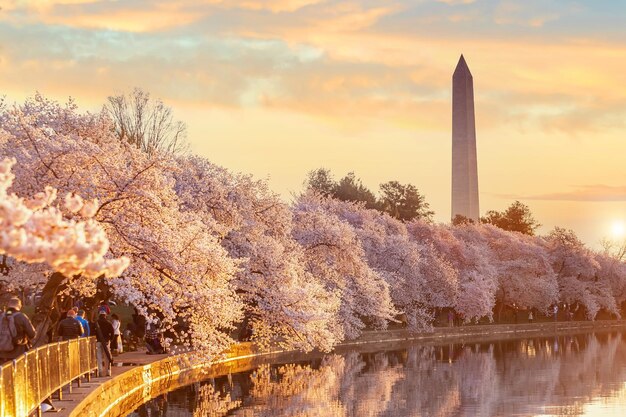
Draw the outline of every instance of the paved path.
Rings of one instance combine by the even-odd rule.
[[[63,390],[63,400],[53,399],[54,406],[62,410],[57,413],[47,413],[44,415],[67,417],[76,406],[89,394],[97,387],[104,382],[137,366],[142,366],[169,356],[168,354],[156,355],[149,355],[141,351],[127,352],[114,357],[114,364],[112,368],[112,377],[92,377],[90,382],[82,382],[81,387],[77,387],[76,383],[73,384],[71,394],[68,387]]]

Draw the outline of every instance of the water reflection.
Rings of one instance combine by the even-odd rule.
[[[174,391],[149,402],[129,415],[134,416],[310,416],[356,417],[395,416],[587,416],[626,415],[626,346],[620,333],[604,333],[467,345],[455,344],[440,346],[411,345],[404,349],[379,352],[352,352],[328,355],[310,362],[281,365],[263,365],[253,371],[213,379]]]

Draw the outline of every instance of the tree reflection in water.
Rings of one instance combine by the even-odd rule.
[[[626,412],[626,398],[622,398],[626,379],[626,346],[620,333],[605,333],[497,342],[485,344],[429,346],[413,345],[405,349],[371,353],[352,352],[328,355],[310,362],[281,365],[263,365],[253,371],[212,379],[174,391],[149,402],[129,415],[145,417],[166,416],[307,416],[357,417],[452,416],[484,416],[585,415],[585,405],[594,399],[616,397],[618,406]]]

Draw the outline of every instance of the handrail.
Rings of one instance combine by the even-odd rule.
[[[83,375],[88,375],[97,368],[96,351],[96,337],[74,339],[56,343],[51,343],[29,351],[14,360],[3,365],[0,369],[0,416],[13,417],[27,416],[37,410],[41,403],[55,392],[61,393],[62,388]]]

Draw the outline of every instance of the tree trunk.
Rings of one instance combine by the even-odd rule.
[[[52,342],[49,337],[54,325],[60,316],[61,311],[71,308],[72,304],[72,300],[69,296],[63,306],[59,305],[58,294],[63,289],[66,278],[62,273],[54,272],[50,277],[42,291],[42,296],[36,305],[32,323],[36,330],[36,335],[33,341],[33,347],[37,347]],[[101,300],[107,300],[110,296],[110,289],[101,276],[98,280],[96,293],[94,297],[87,299],[84,308],[87,313],[91,312],[98,305]],[[90,320],[91,314],[86,314],[86,319]]]
[[[502,320],[501,319],[502,312],[505,304],[505,300],[506,294],[504,288],[501,288],[502,294],[500,304],[498,307],[498,323],[501,323]]]
[[[59,314],[55,310],[55,306],[60,286],[62,285],[66,278],[62,273],[55,272],[50,277],[42,291],[42,296],[36,306],[32,322],[36,330],[36,334],[35,338],[32,342],[34,347],[36,347],[49,343],[48,337],[48,333],[54,321],[57,321],[52,318],[53,313]]]
[[[99,305],[101,301],[106,301],[110,299],[112,295],[109,287],[106,283],[103,276],[98,278],[96,288],[96,292],[94,296],[86,299],[83,308],[85,311],[85,318],[88,320],[97,320],[97,316],[96,312]]]

